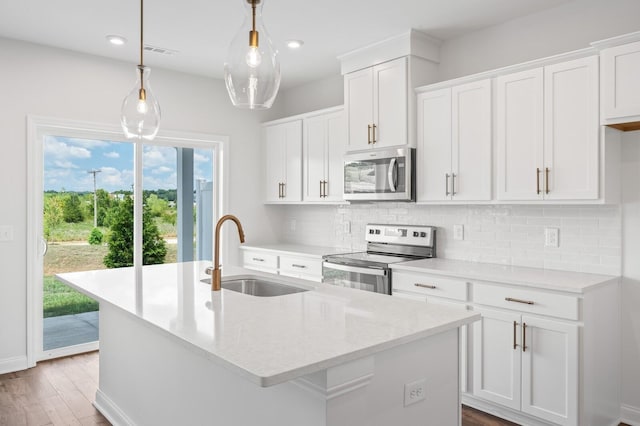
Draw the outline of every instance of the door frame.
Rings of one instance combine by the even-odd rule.
[[[213,180],[220,183],[214,186],[214,219],[220,216],[222,212],[227,210],[229,189],[229,137],[225,135],[166,130],[160,130],[156,138],[149,143],[125,139],[121,127],[107,124],[30,115],[27,118],[27,276],[26,290],[27,310],[27,339],[26,343],[28,367],[34,367],[38,361],[99,349],[99,342],[94,342],[43,352],[42,278],[43,274],[43,201],[44,175],[43,171],[44,149],[43,139],[45,135],[52,135],[87,139],[125,141],[131,142],[137,154],[142,152],[142,146],[149,145],[210,149],[214,150]],[[142,158],[136,159],[134,154],[134,170],[142,164]],[[135,173],[134,182],[142,177],[141,169]],[[141,223],[134,223],[134,232],[137,227],[141,238]],[[136,197],[139,201],[140,212],[142,205],[141,197]],[[141,272],[142,265],[135,265]],[[143,192],[141,187],[134,190]]]

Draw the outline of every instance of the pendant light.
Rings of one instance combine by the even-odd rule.
[[[140,62],[137,68],[137,80],[134,87],[125,98],[122,104],[121,115],[121,124],[126,137],[133,138],[152,140],[158,132],[161,115],[159,103],[152,92],[149,83],[149,79],[150,69],[144,65],[143,58],[144,45],[143,40],[143,0],[140,0]]]
[[[280,66],[277,52],[274,48],[262,21],[262,6],[265,0],[241,0],[245,4],[246,18],[239,31],[230,44],[224,70],[225,83],[233,105],[240,108],[259,109],[271,108],[280,86]],[[249,36],[247,39],[247,31],[250,27]]]

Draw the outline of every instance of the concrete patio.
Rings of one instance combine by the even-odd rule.
[[[98,330],[98,311],[93,311],[79,314],[54,317],[44,318],[43,323],[43,350],[49,350],[97,341],[99,337]]]

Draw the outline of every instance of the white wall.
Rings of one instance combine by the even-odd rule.
[[[121,101],[135,83],[135,63],[131,64],[0,38],[0,145],[2,149],[0,160],[0,225],[9,225],[14,227],[14,241],[0,243],[0,367],[22,359],[26,354],[26,246],[27,224],[26,218],[27,160],[26,118],[29,114],[118,125]],[[160,102],[163,113],[162,129],[229,135],[230,139],[230,178],[229,212],[237,214],[244,224],[248,242],[273,240],[276,236],[269,225],[277,222],[261,204],[261,186],[250,183],[260,182],[262,162],[259,152],[260,122],[264,121],[264,114],[232,108],[222,81],[192,76],[153,68],[150,82]],[[232,262],[236,260],[238,250],[231,250]]]
[[[589,47],[590,42],[640,30],[640,2],[636,0],[575,0],[566,4],[478,31],[444,42],[441,47],[439,75],[440,80],[445,80],[575,50]]]
[[[638,362],[640,358],[640,191],[640,131],[624,134],[623,140],[622,175],[623,180],[622,205],[623,245],[622,270],[623,274],[623,300],[622,319],[623,365],[625,369],[622,378],[623,394],[623,411],[628,419],[640,424],[640,367]]]
[[[344,103],[344,92],[343,79],[341,75],[337,75],[332,77],[292,88],[282,92],[279,96],[281,117],[284,117],[297,114],[321,109],[341,105]]]

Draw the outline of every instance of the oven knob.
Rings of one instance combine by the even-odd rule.
[[[376,232],[372,229],[369,229],[369,234],[373,234]]]
[[[426,237],[427,233],[426,235],[426,232],[421,232],[420,235],[420,237]]]
[[[380,234],[380,230],[378,229],[376,229],[375,232],[375,234]]]
[[[419,237],[419,232],[415,231],[413,233],[413,237]]]

